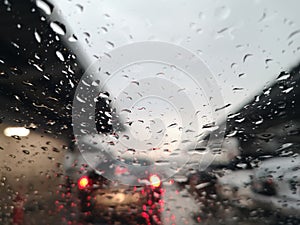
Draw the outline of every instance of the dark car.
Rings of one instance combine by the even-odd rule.
[[[133,175],[134,171],[130,171],[126,168],[121,166],[115,166],[113,170],[116,177],[124,176],[122,180],[127,180],[125,184],[117,180],[110,180],[106,178],[96,169],[92,169],[78,179],[77,184],[80,207],[80,220],[83,222],[90,222],[99,224],[148,224],[161,224],[161,220],[160,216],[163,204],[162,196],[164,191],[160,177],[155,174],[147,174],[139,180],[140,185],[127,185],[131,183],[137,183],[132,179],[137,179]],[[138,162],[142,165],[149,165],[150,161],[144,160]],[[124,163],[128,163],[130,159],[126,159]]]

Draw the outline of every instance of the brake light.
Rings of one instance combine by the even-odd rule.
[[[90,182],[91,183],[90,179],[86,176],[81,177],[78,181],[78,188],[80,189],[84,189],[89,186]]]
[[[159,187],[161,185],[161,181],[159,177],[156,175],[151,175],[149,179],[150,183],[153,187]]]

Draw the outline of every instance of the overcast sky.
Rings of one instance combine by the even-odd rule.
[[[227,0],[229,1],[193,0],[188,1],[182,0],[171,1],[167,0],[141,1],[137,0],[124,1],[120,0],[90,0],[85,2],[78,0],[69,1],[65,0],[52,0],[55,4],[60,19],[67,23],[68,30],[72,29],[74,34],[79,38],[78,44],[83,51],[81,58],[87,65],[96,60],[93,55],[101,55],[105,52],[109,52],[113,47],[107,41],[112,42],[115,48],[133,42],[149,40],[156,40],[169,42],[182,46],[199,55],[201,59],[205,61],[212,71],[222,89],[225,102],[230,103],[234,106],[239,105],[241,101],[245,101],[245,96],[252,95],[264,85],[278,74],[280,70],[288,68],[298,62],[300,55],[299,49],[300,44],[299,33],[288,39],[291,33],[299,29],[300,18],[299,13],[300,2],[296,0],[280,1],[282,0],[249,1]],[[247,53],[253,55],[243,62],[243,58]],[[243,90],[233,91],[234,87],[243,88]],[[271,59],[266,65],[266,59]],[[238,74],[246,74],[239,77]]]
[[[98,58],[111,51],[127,44],[143,41],[162,41],[178,45],[188,50],[199,57],[210,70],[216,84],[223,98],[223,105],[231,105],[225,109],[227,113],[231,113],[239,108],[252,97],[262,90],[265,85],[269,86],[282,70],[286,70],[300,61],[300,18],[299,14],[300,2],[296,0],[283,1],[279,0],[256,0],[250,1],[229,0],[225,1],[217,0],[188,0],[155,0],[151,1],[131,0],[91,0],[87,1],[75,0],[71,1],[63,0],[50,0],[56,5],[51,20],[58,20],[66,24],[67,30],[65,37],[66,43],[74,49],[82,63],[87,67],[94,63]],[[118,90],[121,83],[115,80],[109,84],[109,90]],[[75,43],[68,40],[74,33],[78,39]],[[177,112],[170,110],[168,118],[173,117]],[[158,104],[155,109],[161,109],[164,107]],[[181,87],[189,83],[182,82]],[[142,133],[143,138],[149,134]],[[168,123],[175,122],[171,118]],[[131,78],[138,80],[139,76]],[[189,86],[181,88],[190,89]],[[190,92],[195,91],[191,88]]]

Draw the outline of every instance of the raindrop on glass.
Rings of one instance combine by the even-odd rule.
[[[76,42],[78,39],[74,34],[68,38],[68,41],[72,42]]]
[[[41,43],[41,38],[40,34],[36,31],[34,32],[34,36],[37,42],[40,43]]]
[[[50,15],[52,13],[54,6],[49,3],[45,1],[40,0],[36,0],[36,3],[37,7],[41,9],[45,14]]]
[[[59,51],[56,51],[56,55],[61,61],[65,61],[63,54]]]
[[[31,154],[30,153],[30,151],[28,150],[23,150],[22,152],[27,155]]]
[[[66,31],[66,29],[64,25],[56,21],[55,22],[51,22],[50,25],[51,29],[56,33],[61,35],[65,35]]]
[[[224,6],[220,7],[218,7],[215,11],[215,16],[220,19],[223,20],[228,18],[230,14],[230,9],[228,7]]]
[[[254,55],[251,54],[246,54],[243,58],[243,62],[245,63],[247,59],[251,57],[252,56]]]
[[[80,10],[78,11],[83,12],[84,8],[82,5],[78,4],[76,4],[76,7]]]

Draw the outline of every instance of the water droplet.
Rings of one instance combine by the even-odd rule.
[[[262,16],[258,21],[258,22],[262,22],[266,17],[266,11],[265,13],[264,11]]]
[[[196,52],[197,52],[197,55],[202,55],[203,53],[203,51],[198,49]]]
[[[101,27],[101,30],[105,33],[109,32],[107,31],[109,30],[105,27]]]
[[[14,159],[16,158],[16,155],[12,154],[9,154],[10,157]]]
[[[4,165],[5,169],[9,172],[12,171],[11,167],[5,166]]]
[[[235,122],[240,123],[244,121],[245,120],[244,116],[243,118],[239,118],[235,120]]]
[[[22,75],[23,74],[22,70],[17,67],[10,67],[10,72],[11,70],[12,74],[17,75]]]
[[[61,61],[65,61],[63,54],[59,51],[56,51],[56,55]]]
[[[52,12],[54,7],[48,2],[47,2],[40,0],[36,0],[36,3],[37,7],[41,9],[45,14],[50,15]]]
[[[263,123],[263,119],[261,117],[260,120],[254,122],[254,124],[258,125]]]
[[[235,117],[240,115],[240,113],[237,113],[233,114],[229,114],[228,117],[230,119],[235,118]]]
[[[108,47],[109,49],[113,49],[115,47],[114,43],[113,43],[109,41],[107,41]]]
[[[56,22],[51,22],[50,25],[51,29],[56,33],[61,35],[65,35],[66,31],[66,29],[64,25],[59,22],[55,21]]]
[[[17,43],[13,42],[11,42],[12,45],[17,48],[21,48],[20,47]]]
[[[31,154],[30,153],[30,151],[28,150],[23,150],[22,152],[27,155]]]
[[[239,168],[243,168],[243,169],[247,168],[247,164],[245,163],[238,163],[236,166]]]
[[[53,152],[60,153],[60,150],[58,148],[54,147],[52,149]]]
[[[278,108],[283,109],[286,107],[286,102],[282,101],[280,101],[277,103],[278,107]]]
[[[246,60],[252,56],[254,55],[250,54],[246,54],[243,58],[243,60],[244,64]]]
[[[86,40],[90,38],[91,37],[90,33],[87,32],[83,32],[83,36],[84,35]]]
[[[35,53],[34,56],[36,59],[40,60],[41,58],[38,53]]]
[[[300,29],[298,30],[296,30],[289,34],[288,38],[286,39],[290,39],[296,35],[300,33]]]
[[[107,117],[112,118],[111,112],[106,112],[104,113]]]
[[[278,81],[285,80],[289,78],[290,76],[290,74],[285,72],[281,72],[280,75],[275,79]]]
[[[259,133],[261,134],[257,134],[257,137],[260,139],[264,140],[268,140],[272,139],[275,135],[272,133]]]
[[[215,109],[216,112],[220,110],[224,109],[232,105],[230,104],[226,104],[225,106],[218,108]]]
[[[99,86],[100,85],[100,81],[98,80],[96,80],[92,82],[92,86]]]
[[[80,10],[78,11],[83,12],[84,8],[82,5],[78,4],[76,4],[76,7]]]
[[[236,63],[232,63],[230,67],[232,68],[232,69],[237,67],[237,64]]]
[[[131,110],[127,109],[122,109],[121,112],[126,112],[131,113]]]
[[[235,91],[239,91],[245,89],[243,88],[235,87],[231,90]]]
[[[139,86],[139,82],[137,81],[133,81],[130,83],[135,84]]]
[[[265,60],[265,63],[267,67],[269,66],[270,62],[272,62],[274,60],[269,58]]]
[[[163,76],[166,75],[162,72],[160,72],[155,75],[159,76]]]
[[[229,137],[232,137],[236,135],[237,134],[237,130],[234,130],[232,131],[225,136]]]
[[[76,42],[78,39],[74,34],[68,38],[68,41],[72,42]]]
[[[127,140],[131,139],[130,138],[128,135],[124,135],[121,137]]]
[[[21,140],[20,136],[14,135],[11,136],[11,137],[17,140]]]
[[[216,123],[215,125],[215,122],[210,122],[212,123],[208,123],[202,126],[202,128],[211,128],[215,127]]]
[[[168,128],[175,127],[179,124],[176,123],[173,123],[169,125]]]
[[[227,19],[229,17],[230,13],[230,9],[228,7],[224,6],[216,8],[215,12],[215,16],[222,20]]]
[[[294,88],[295,87],[290,87],[286,89],[282,91],[282,92],[286,94],[293,90]]]
[[[15,99],[21,102],[21,100],[19,96],[15,95],[14,94]]]
[[[43,75],[43,76],[46,80],[50,80],[50,79],[49,75]]]
[[[38,43],[41,43],[41,37],[39,33],[35,30],[34,35],[35,38]]]
[[[79,102],[84,103],[86,103],[86,101],[81,98],[77,95],[76,98]]]
[[[202,28],[198,28],[197,30],[196,28],[196,32],[199,34],[200,34],[204,31],[203,30]]]
[[[109,94],[106,92],[101,92],[99,95],[100,98],[109,98]]]
[[[230,28],[227,27],[223,28],[216,32],[219,34],[221,34],[229,29]]]
[[[170,165],[170,161],[165,159],[159,159],[161,160],[156,160],[154,164],[157,166],[166,166]]]

